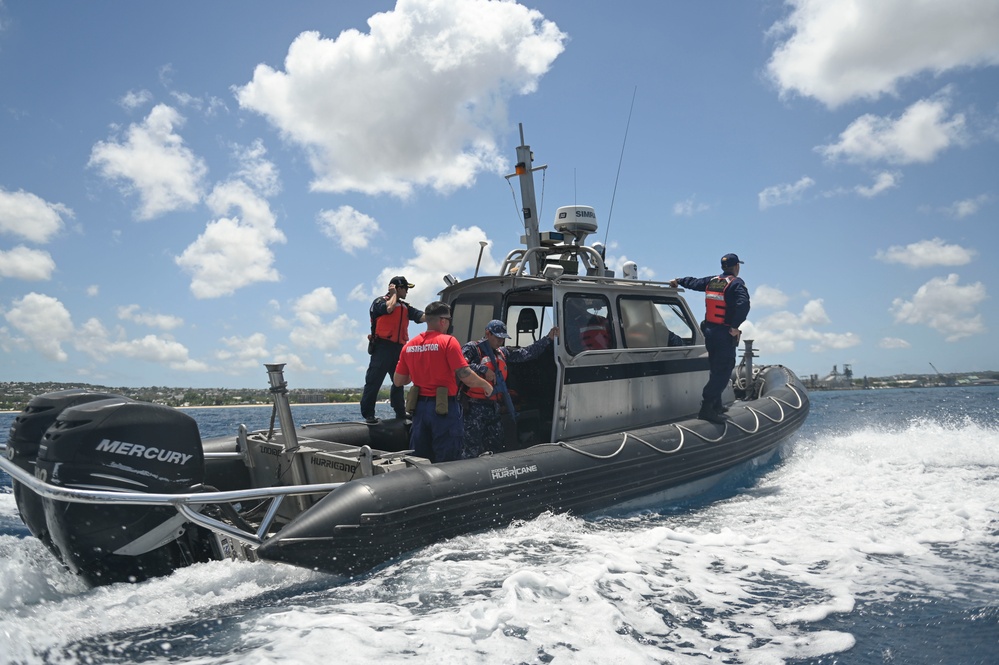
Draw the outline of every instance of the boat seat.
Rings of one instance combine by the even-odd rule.
[[[516,327],[516,332],[517,336],[516,341],[517,346],[520,346],[520,334],[530,334],[533,341],[537,341],[537,330],[539,326],[536,311],[530,308],[524,308],[519,312]]]

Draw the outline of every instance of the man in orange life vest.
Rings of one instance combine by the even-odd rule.
[[[486,396],[481,389],[468,388],[468,408],[464,416],[465,429],[464,454],[466,458],[476,457],[486,451],[501,452],[503,437],[503,427],[500,412],[501,400],[507,401],[510,392],[505,391],[505,382],[508,374],[507,365],[511,363],[522,363],[536,359],[550,347],[553,340],[559,333],[559,329],[554,326],[548,334],[527,347],[519,348],[504,347],[505,339],[510,338],[505,323],[499,320],[492,320],[486,325],[484,336],[481,340],[468,342],[462,348],[462,352],[472,371],[497,387],[491,396]],[[512,407],[512,400],[506,404],[509,411]]]
[[[746,319],[750,310],[750,297],[744,281],[739,277],[740,267],[743,263],[736,254],[728,253],[721,258],[722,275],[700,278],[688,277],[676,278],[670,281],[670,287],[682,286],[689,289],[706,292],[706,317],[702,325],[709,358],[710,376],[702,391],[702,402],[698,418],[716,423],[724,423],[723,413],[727,410],[722,403],[721,396],[731,377],[736,361],[736,350],[741,334],[739,327]]]
[[[408,305],[404,300],[410,288],[415,287],[403,276],[395,276],[389,281],[388,294],[375,299],[369,309],[371,328],[369,351],[371,356],[360,403],[361,414],[367,423],[377,423],[375,408],[378,393],[386,376],[392,378],[403,345],[409,340],[408,329],[409,321],[421,323],[426,320],[424,312]],[[404,388],[392,385],[390,389],[390,403],[398,418],[406,418]]]
[[[427,306],[426,315],[427,330],[411,339],[403,348],[393,378],[395,386],[402,387],[411,381],[420,389],[410,434],[410,446],[416,455],[434,462],[441,462],[460,459],[463,451],[464,427],[461,407],[457,399],[457,379],[469,387],[481,389],[487,397],[492,394],[492,385],[471,371],[461,352],[461,346],[457,339],[446,333],[451,323],[450,307],[446,304],[438,301]]]

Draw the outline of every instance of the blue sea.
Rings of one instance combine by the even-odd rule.
[[[7,478],[0,472],[0,663],[252,663],[330,663],[857,664],[999,664],[999,387],[814,392],[811,417],[771,464],[736,477],[698,501],[600,517],[555,514],[435,544],[359,578],[348,579],[275,564],[224,561],[192,566],[155,581],[90,589],[60,567],[20,523]],[[206,437],[234,432],[239,423],[266,428],[270,408],[190,410]],[[358,419],[357,406],[294,406],[298,423]],[[14,414],[0,414],[0,432],[6,431]]]

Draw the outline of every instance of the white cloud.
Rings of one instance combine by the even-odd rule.
[[[69,359],[61,344],[75,337],[70,313],[58,299],[42,294],[32,292],[13,302],[11,307],[4,315],[9,324],[25,337],[14,340],[32,347],[48,359],[63,362]]]
[[[317,220],[321,231],[340,245],[346,251],[352,255],[357,249],[367,248],[371,239],[380,229],[379,225],[373,218],[356,210],[347,204],[335,210],[323,210],[318,213]]]
[[[983,206],[991,201],[991,196],[987,194],[983,194],[976,197],[957,201],[944,210],[945,214],[955,218],[960,219],[976,214]]]
[[[957,68],[999,64],[999,5],[993,0],[844,0],[788,0],[792,13],[774,26],[773,33],[788,36],[777,45],[768,65],[768,72],[783,95],[794,93],[814,98],[831,107],[859,98],[874,99],[883,94],[896,94],[898,83],[923,73],[938,74]]]
[[[204,162],[185,146],[182,138],[174,132],[175,127],[182,125],[184,120],[174,108],[161,104],[154,107],[143,123],[130,125],[122,141],[99,142],[93,147],[88,165],[97,168],[104,178],[122,183],[125,193],[138,193],[140,204],[135,216],[141,220],[148,220],[173,210],[190,208],[201,199],[201,181],[207,172]]]
[[[343,343],[355,339],[360,336],[358,324],[345,314],[330,320],[324,319],[323,315],[334,314],[338,308],[338,302],[329,287],[319,287],[297,299],[292,306],[295,316],[295,322],[289,334],[289,339],[293,345],[300,348],[325,350],[338,348]]]
[[[890,189],[897,187],[901,179],[901,174],[894,172],[880,172],[875,178],[874,184],[869,187],[861,186],[855,187],[855,191],[862,196],[866,198],[871,198]]]
[[[696,202],[695,197],[692,197],[685,200],[675,203],[673,207],[673,214],[677,216],[682,216],[691,217],[695,215],[709,210],[710,206],[706,204]]]
[[[480,241],[488,241],[484,231],[476,226],[465,228],[453,227],[433,238],[418,236],[413,239],[414,257],[402,267],[390,267],[383,269],[376,280],[374,289],[369,294],[369,301],[386,292],[389,280],[395,275],[403,275],[416,286],[408,293],[408,300],[421,310],[428,304],[438,298],[437,294],[444,286],[442,275],[452,273],[459,279],[472,277],[479,254]],[[483,252],[479,274],[495,274],[500,264],[493,259],[491,251],[493,245],[489,243]]]
[[[9,192],[0,187],[0,233],[17,236],[34,243],[46,243],[64,227],[63,217],[74,217],[74,211],[60,203],[50,203],[35,195],[24,191]]]
[[[830,161],[841,160],[858,163],[883,161],[894,164],[927,163],[933,161],[939,153],[955,144],[963,144],[966,140],[965,119],[962,113],[947,117],[948,100],[942,98],[931,100],[921,100],[913,104],[897,119],[866,114],[853,121],[840,135],[838,143],[816,147],[816,151]]]
[[[805,191],[815,185],[815,181],[807,176],[803,176],[800,180],[793,184],[786,184],[778,185],[766,188],[758,194],[759,204],[760,211],[778,205],[786,205],[801,199]]]
[[[429,186],[443,193],[472,183],[478,171],[501,171],[504,163],[496,148],[495,132],[506,130],[507,103],[513,96],[531,93],[562,51],[566,36],[540,14],[517,3],[480,0],[400,0],[394,10],[377,14],[368,19],[369,33],[347,30],[331,40],[311,31],[300,34],[289,47],[282,72],[260,63],[249,83],[235,91],[241,106],[265,116],[285,138],[305,149],[315,175],[312,187],[317,191],[383,193],[407,197],[415,186]]]
[[[959,276],[951,273],[947,278],[934,278],[920,287],[909,302],[899,297],[894,300],[889,311],[893,314],[897,323],[916,324],[924,324],[946,336],[946,341],[953,342],[972,335],[984,333],[986,329],[981,314],[976,312],[979,305],[988,297],[985,285],[979,282],[963,286],[958,284]]]
[[[271,354],[267,348],[267,337],[261,333],[254,333],[244,337],[235,336],[222,338],[222,342],[226,347],[216,352],[216,358],[222,362],[222,366],[227,372],[236,374],[245,369],[260,369],[265,362],[269,362]]]
[[[751,298],[751,302],[754,307],[763,307],[780,308],[785,306],[789,300],[788,296],[779,289],[765,285],[760,285],[754,291]]]
[[[904,246],[893,246],[885,250],[880,250],[876,253],[875,258],[886,263],[898,263],[914,268],[921,268],[937,266],[955,266],[964,265],[972,261],[976,254],[975,250],[962,247],[958,245],[947,245],[941,238],[934,238],[930,240],[924,240]]]
[[[119,104],[125,109],[130,111],[145,105],[151,101],[153,97],[150,91],[144,89],[137,91],[129,91],[119,100]]]
[[[8,251],[0,250],[0,278],[14,278],[29,281],[42,281],[50,279],[55,269],[55,263],[50,254],[45,251],[30,249],[23,246],[18,246]]]
[[[170,315],[154,314],[140,311],[140,306],[136,304],[132,304],[127,306],[122,306],[118,308],[118,317],[121,319],[164,330],[171,330],[183,325],[183,318]]]
[[[885,349],[901,349],[910,348],[911,344],[904,339],[892,337],[884,337],[879,343],[879,347]]]
[[[238,289],[257,282],[279,280],[279,274],[273,266],[274,256],[268,245],[275,242],[285,242],[285,236],[276,226],[276,222],[266,199],[259,196],[244,182],[237,180],[217,185],[207,200],[210,210],[219,215],[227,214],[234,208],[238,208],[242,216],[229,218],[223,217],[208,223],[204,232],[174,260],[177,264],[192,274],[191,291],[198,298],[212,298],[232,294]]]
[[[103,362],[110,358],[124,358],[165,365],[172,369],[186,371],[206,371],[212,368],[204,363],[190,358],[188,349],[168,335],[161,336],[150,334],[140,338],[129,339],[120,327],[112,333],[97,318],[90,318],[74,332],[72,341],[75,348],[98,362]]]
[[[264,196],[270,197],[278,194],[281,190],[280,176],[276,165],[265,157],[267,153],[262,141],[258,139],[251,146],[234,146],[234,151],[239,167],[235,174],[236,178],[244,181]]]
[[[853,332],[839,333],[821,332],[815,328],[832,323],[825,311],[822,299],[815,299],[806,303],[799,314],[788,311],[780,311],[766,317],[757,323],[748,321],[742,326],[743,338],[756,340],[755,346],[768,354],[779,353],[789,353],[795,350],[796,341],[811,342],[810,350],[815,353],[830,349],[845,349],[861,344],[861,338]]]
[[[91,285],[86,288],[86,295],[89,297],[97,297],[100,293],[100,289],[99,285]]]

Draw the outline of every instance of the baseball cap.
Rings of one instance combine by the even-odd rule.
[[[410,289],[415,287],[415,285],[411,283],[403,276],[395,276],[390,280],[389,285],[395,285],[399,287],[404,287]]]
[[[743,264],[744,262],[740,260],[738,256],[734,253],[730,253],[725,255],[721,259],[721,267],[724,268],[732,267],[736,264]]]
[[[505,339],[510,337],[507,331],[506,325],[501,320],[491,320],[486,326],[486,331],[493,334],[494,336]]]

